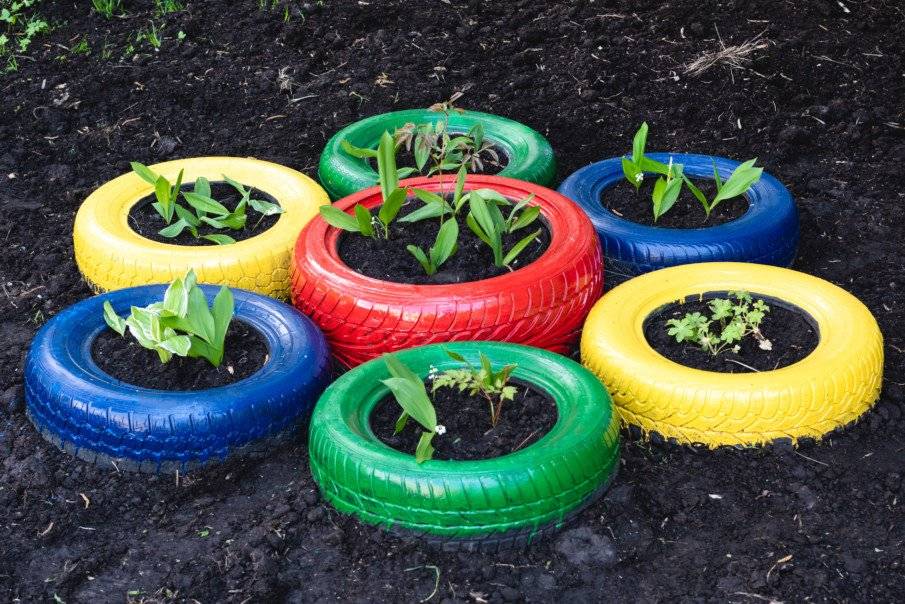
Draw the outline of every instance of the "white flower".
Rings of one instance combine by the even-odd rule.
[[[732,349],[732,352],[738,354],[740,350],[740,346],[739,345],[735,345]]]
[[[439,424],[435,426],[435,431],[438,435],[442,435],[446,433],[446,429],[445,426]]]
[[[638,172],[635,176],[635,180],[639,183],[643,181],[644,177],[644,176],[643,172]]]
[[[772,350],[772,345],[771,341],[767,339],[762,339],[764,340],[760,340],[758,345],[761,350],[769,351]]]

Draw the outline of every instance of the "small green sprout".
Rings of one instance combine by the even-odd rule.
[[[95,11],[106,19],[111,19],[115,12],[120,12],[122,9],[122,0],[92,0],[92,5]]]
[[[391,377],[380,381],[392,391],[396,400],[403,410],[395,425],[395,434],[401,432],[405,427],[409,418],[413,419],[424,428],[415,452],[416,462],[420,464],[432,458],[434,451],[432,441],[435,435],[445,433],[445,427],[437,423],[436,411],[427,393],[424,381],[394,355],[386,354],[383,358]]]
[[[737,353],[740,348],[738,343],[744,338],[750,335],[756,339],[761,350],[772,350],[772,343],[760,332],[760,324],[771,308],[761,299],[754,301],[749,293],[744,291],[731,291],[726,298],[717,298],[707,302],[711,312],[709,317],[698,312],[688,313],[681,319],[671,319],[667,321],[668,335],[673,336],[678,343],[688,342],[696,345],[715,357],[728,348]],[[710,328],[715,325],[719,325],[719,333]]]
[[[180,192],[184,170],[180,170],[176,183],[172,185],[164,176],[157,174],[144,165],[138,162],[131,162],[131,168],[137,175],[147,182],[155,187],[155,196],[157,200],[152,206],[164,220],[168,225],[171,223]]]
[[[431,373],[432,387],[432,393],[443,387],[455,388],[460,392],[467,392],[471,395],[481,394],[489,403],[491,424],[495,428],[501,416],[503,402],[513,400],[517,392],[516,387],[508,384],[512,371],[517,368],[517,364],[507,364],[498,371],[494,371],[489,358],[482,352],[479,357],[481,365],[480,369],[474,367],[465,357],[447,349],[446,354],[451,358],[467,366],[461,369],[448,369],[441,373]]]
[[[189,270],[185,276],[175,279],[168,287],[161,302],[155,302],[143,308],[133,306],[127,319],[119,316],[108,300],[103,304],[103,316],[108,326],[123,337],[127,330],[143,347],[156,352],[163,364],[169,362],[173,356],[206,358],[215,368],[219,366],[223,359],[225,335],[234,313],[234,302],[232,292],[226,287],[221,287],[210,308],[202,290],[198,286],[194,271]]]
[[[458,223],[454,220],[447,220],[439,229],[434,245],[430,247],[428,255],[419,247],[409,244],[406,249],[416,258],[428,275],[433,275],[446,260],[455,253],[459,232]]]
[[[492,249],[493,253],[495,266],[511,268],[511,265],[522,251],[540,235],[541,229],[535,231],[520,240],[507,252],[503,249],[502,234],[509,232],[509,227],[496,203],[488,203],[478,191],[471,191],[469,195],[469,212],[465,221],[470,229],[486,244]],[[518,224],[517,220],[511,224]]]

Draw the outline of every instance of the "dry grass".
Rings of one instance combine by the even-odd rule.
[[[684,73],[689,75],[698,76],[715,66],[723,64],[735,69],[743,69],[751,62],[753,53],[768,46],[768,40],[762,37],[762,33],[740,44],[726,46],[720,37],[719,42],[720,46],[719,50],[705,52],[693,61],[685,66]]]

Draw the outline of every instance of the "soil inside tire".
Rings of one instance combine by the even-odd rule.
[[[476,281],[510,273],[510,268],[494,266],[492,249],[477,237],[467,226],[463,211],[458,218],[459,230],[458,249],[440,268],[434,275],[428,276],[415,258],[405,247],[410,244],[420,247],[426,254],[435,241],[440,224],[437,218],[411,223],[398,222],[400,218],[423,206],[419,200],[413,198],[408,200],[389,229],[390,235],[389,239],[365,237],[357,233],[342,232],[338,244],[338,253],[341,260],[353,270],[366,276],[385,281],[412,284],[446,284]],[[512,271],[521,268],[540,258],[548,247],[551,239],[550,231],[542,217],[527,227],[502,237],[504,254],[520,240],[536,230],[541,231],[536,240],[527,246],[512,264]],[[379,207],[371,209],[371,214],[376,216]],[[505,207],[502,214],[507,215]]]
[[[142,347],[129,332],[123,337],[108,328],[102,331],[92,344],[92,358],[102,371],[123,382],[141,387],[167,391],[199,391],[235,383],[252,375],[264,365],[268,357],[269,351],[265,339],[258,331],[242,321],[233,320],[228,329],[225,344],[224,357],[219,367],[213,367],[206,359],[174,356],[168,363],[162,364],[156,352]]]
[[[660,354],[673,361],[692,368],[724,373],[745,373],[753,370],[768,371],[788,366],[806,358],[818,345],[819,335],[811,320],[803,310],[765,298],[770,310],[760,324],[761,333],[772,343],[772,350],[761,350],[754,336],[746,336],[739,344],[740,348],[737,354],[728,348],[716,356],[689,342],[677,343],[674,337],[669,335],[667,321],[684,317],[686,313],[698,312],[709,317],[711,313],[707,300],[716,297],[725,297],[725,294],[705,294],[705,300],[669,305],[649,317],[645,323],[644,333],[649,344]],[[714,324],[711,329],[719,338],[720,325]],[[751,294],[755,300],[760,297],[755,294]]]
[[[653,218],[651,196],[656,178],[651,175],[646,177],[638,192],[628,181],[622,180],[615,185],[606,189],[601,195],[603,207],[625,219],[642,225],[664,228],[690,229],[712,227],[732,221],[744,215],[750,205],[744,195],[725,200],[719,203],[708,218],[700,203],[685,186],[672,208],[654,222]],[[713,181],[707,179],[691,180],[704,194],[708,200],[712,200],[717,190]]]
[[[140,199],[129,211],[129,225],[138,234],[153,241],[175,245],[194,246],[219,245],[200,237],[211,234],[221,234],[230,236],[238,242],[261,234],[275,225],[281,214],[264,216],[249,206],[246,209],[247,220],[245,228],[239,230],[225,229],[217,229],[204,223],[198,227],[199,237],[194,237],[186,228],[177,237],[169,238],[159,235],[159,231],[167,226],[163,219],[151,205],[157,200],[153,194]],[[242,198],[235,189],[224,181],[210,181],[211,196],[232,211]],[[275,198],[258,189],[252,188],[250,198],[272,202],[279,205]],[[194,213],[194,209],[180,195],[178,203]],[[183,183],[180,190],[190,192],[194,190],[194,183]],[[173,222],[179,219],[174,215]],[[242,183],[247,188],[248,184]]]
[[[432,443],[435,448],[433,459],[466,461],[499,457],[527,447],[542,437],[552,429],[558,418],[556,403],[549,395],[527,384],[510,380],[518,389],[514,400],[504,402],[496,428],[491,425],[488,400],[479,394],[471,396],[449,387],[442,387],[432,394],[430,383],[426,385],[437,414],[438,423],[446,428],[445,434],[435,436]],[[392,393],[379,402],[370,416],[370,426],[375,435],[385,444],[401,452],[413,455],[424,428],[411,419],[398,435],[394,435],[395,424],[402,410]]]

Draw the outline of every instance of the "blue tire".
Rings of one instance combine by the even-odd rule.
[[[38,332],[27,355],[24,378],[27,415],[45,438],[69,453],[92,463],[115,462],[120,469],[154,472],[186,471],[249,449],[250,444],[281,433],[307,416],[329,380],[327,343],[322,333],[309,319],[282,302],[244,290],[234,289],[235,317],[260,332],[269,348],[269,357],[262,368],[247,378],[229,385],[201,391],[161,391],[126,384],[101,371],[91,357],[91,343],[106,327],[102,314],[103,303],[109,300],[119,315],[127,314],[131,305],[145,306],[162,298],[166,286],[152,285],[114,291],[79,302],[56,315]],[[220,288],[201,286],[210,303]]]
[[[789,192],[777,179],[764,171],[760,180],[746,194],[749,204],[747,212],[735,220],[712,227],[688,229],[665,228],[642,225],[624,219],[609,211],[601,201],[604,190],[619,183],[624,177],[620,158],[612,158],[583,167],[565,179],[557,191],[573,200],[588,214],[595,226],[607,261],[607,269],[621,274],[636,275],[670,266],[700,262],[733,261],[789,266],[795,258],[799,239],[799,221],[797,209]],[[729,159],[703,155],[654,153],[647,156],[664,164],[670,160],[683,165],[685,174],[691,177],[712,179],[714,162],[721,177],[726,179],[740,163]]]

